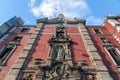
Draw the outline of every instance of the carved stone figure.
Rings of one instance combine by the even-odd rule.
[[[64,48],[61,46],[58,47],[57,60],[64,60],[65,54]]]
[[[55,31],[56,31],[56,32],[52,38],[48,41],[51,47],[50,46],[49,59],[47,59],[47,61],[43,63],[39,63],[39,61],[38,59],[38,64],[35,65],[39,66],[40,66],[40,67],[36,69],[35,79],[38,80],[81,80],[85,79],[85,76],[88,76],[89,72],[89,71],[84,70],[83,67],[83,66],[87,66],[88,65],[83,65],[84,63],[86,64],[85,60],[84,62],[83,60],[78,63],[74,63],[72,60],[71,52],[70,47],[72,42],[70,38],[68,38],[67,34],[64,32],[66,31],[64,26],[60,25],[59,24],[59,28],[58,26]],[[89,76],[90,80],[93,80],[92,76]],[[27,80],[31,80],[30,78],[28,75],[29,79],[25,79]]]

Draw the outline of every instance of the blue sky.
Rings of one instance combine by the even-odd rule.
[[[58,14],[62,13],[66,16],[72,18],[76,17],[87,20],[87,24],[91,25],[102,24],[104,17],[105,16],[112,15],[116,15],[120,14],[120,0],[0,0],[0,24],[4,23],[6,21],[12,17],[15,16],[20,16],[24,20],[26,24],[36,24],[36,19],[46,17],[52,18],[57,16]]]

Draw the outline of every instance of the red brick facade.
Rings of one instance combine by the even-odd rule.
[[[57,17],[55,20],[51,19],[41,19],[37,20],[37,25],[34,27],[29,26],[29,27],[24,25],[24,27],[19,26],[17,27],[15,26],[13,31],[11,32],[6,33],[5,35],[9,35],[0,44],[0,55],[3,54],[3,55],[0,59],[6,55],[4,54],[10,54],[10,52],[6,53],[1,49],[6,46],[7,46],[7,44],[16,46],[16,47],[9,57],[6,62],[2,65],[2,61],[0,64],[1,64],[0,69],[0,80],[22,80],[20,79],[26,80],[30,79],[35,80],[45,80],[42,78],[37,79],[36,76],[36,71],[35,60],[40,60],[44,62],[47,62],[52,49],[48,41],[55,35],[57,35],[56,32],[56,27],[59,26],[59,22],[63,24],[65,28],[65,32],[68,38],[70,38],[72,42],[69,49],[64,48],[67,50],[70,50],[70,52],[68,51],[71,55],[72,60],[71,61],[74,68],[78,67],[78,71],[80,72],[79,79],[76,79],[76,77],[74,77],[67,79],[62,79],[66,77],[63,77],[59,80],[119,80],[120,78],[120,68],[119,70],[120,64],[120,24],[119,20],[120,18],[119,16],[115,16],[111,17],[107,16],[103,27],[103,25],[99,26],[88,26],[86,25],[84,20],[74,20],[72,21],[68,20],[65,21],[61,19],[61,21],[57,21]],[[10,44],[15,38],[16,37],[22,37],[18,45],[12,43]],[[28,28],[28,31],[24,32],[21,32],[23,28]],[[50,79],[50,76],[48,79],[44,79],[46,80]],[[80,65],[79,67],[76,65]],[[66,22],[66,21],[67,21],[67,25]],[[92,74],[91,72],[92,69]],[[57,79],[59,78],[54,78]]]

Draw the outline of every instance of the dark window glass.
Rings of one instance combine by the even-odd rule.
[[[0,58],[4,57],[3,56],[11,51],[11,49],[7,48],[6,47],[3,51],[3,52],[0,53]]]
[[[115,50],[115,47],[110,47],[106,48],[107,50],[110,54],[118,66],[120,66],[120,57],[119,53]]]
[[[98,29],[94,29],[95,33],[97,34],[101,34],[101,31]]]
[[[108,43],[109,41],[109,40],[105,38],[101,38],[102,43]]]
[[[6,46],[2,51],[0,54],[0,64],[1,66],[5,65],[5,64],[9,58],[12,53],[12,50],[15,49],[14,46],[10,47],[9,48],[6,44]]]
[[[18,36],[16,37],[11,41],[20,42],[21,41],[23,37],[22,36]]]
[[[23,28],[21,31],[21,33],[27,33],[29,30],[29,28]]]

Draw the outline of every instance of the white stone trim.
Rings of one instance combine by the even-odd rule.
[[[117,26],[116,30],[119,32],[120,32],[120,26]]]
[[[115,40],[120,41],[120,39],[118,38]]]
[[[117,37],[114,33],[113,36],[114,38],[118,38]]]
[[[108,21],[112,26],[116,26],[116,24],[120,24],[120,23],[113,19],[109,19]]]
[[[120,38],[119,38],[114,34],[113,36],[118,42],[119,44],[120,42]]]
[[[120,44],[120,41],[119,42]]]

